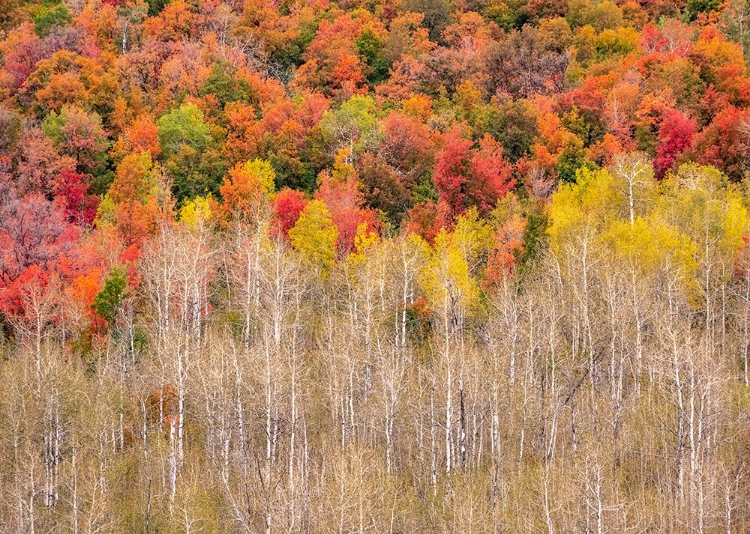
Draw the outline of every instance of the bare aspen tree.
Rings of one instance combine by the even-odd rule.
[[[629,153],[627,154],[618,154],[615,158],[612,168],[614,176],[621,181],[627,199],[629,219],[631,226],[635,224],[636,210],[637,205],[642,204],[645,196],[648,196],[653,188],[654,181],[653,168],[649,163],[645,155],[638,153]]]
[[[165,226],[144,256],[145,285],[157,311],[155,332],[158,356],[160,360],[165,380],[174,385],[177,394],[176,411],[173,417],[169,417],[169,433],[170,441],[169,473],[170,502],[174,501],[177,489],[177,479],[185,457],[185,418],[187,414],[185,407],[188,380],[193,353],[201,347],[202,323],[208,297],[208,283],[213,274],[213,261],[215,253],[210,244],[210,231],[205,220],[199,218],[192,229],[187,224],[176,228]]]

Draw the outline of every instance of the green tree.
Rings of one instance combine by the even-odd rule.
[[[127,284],[127,277],[125,271],[121,268],[116,267],[111,269],[105,281],[104,288],[96,295],[92,306],[98,315],[107,320],[110,327],[114,326],[117,315],[123,301],[127,296],[126,288]]]
[[[481,115],[479,127],[481,131],[486,131],[502,144],[505,156],[514,163],[529,153],[530,148],[538,135],[537,113],[533,104],[527,100],[514,100],[500,107],[490,106],[484,106],[486,112]]]
[[[199,90],[199,95],[204,96],[210,94],[214,95],[223,107],[228,103],[239,101],[252,104],[257,105],[257,98],[253,95],[250,87],[246,80],[240,79],[235,76],[236,70],[230,65],[223,63],[216,63],[213,68],[208,78],[204,81]]]
[[[59,26],[66,26],[72,24],[73,20],[70,12],[66,6],[60,2],[56,4],[40,6],[33,15],[34,27],[35,33],[40,37],[45,37],[51,33],[53,29]]]
[[[359,37],[356,41],[357,48],[369,67],[367,74],[367,78],[369,83],[374,85],[386,79],[388,74],[389,63],[384,54],[385,43],[369,28],[365,28]]]
[[[370,144],[374,144],[377,124],[374,100],[368,96],[356,95],[344,102],[337,110],[329,110],[324,113],[319,125],[324,138],[334,153],[344,149],[348,152],[347,163],[352,163],[355,154],[359,153]]]
[[[224,172],[223,162],[219,157],[209,125],[205,122],[203,112],[195,104],[184,104],[179,108],[171,110],[157,121],[158,133],[167,172],[174,179],[173,192],[178,202],[182,203],[185,199],[208,193],[217,193],[219,184]]]
[[[722,0],[687,0],[686,11],[690,21],[695,20],[701,13],[709,13],[712,11],[718,11],[722,4]]]
[[[408,0],[401,5],[405,12],[409,12],[420,13],[424,15],[423,24],[429,31],[431,40],[437,42],[442,42],[442,34],[449,24],[451,19],[451,6],[449,0]]]
[[[59,114],[53,111],[45,118],[42,124],[42,130],[50,138],[60,154],[71,157],[75,162],[77,172],[88,175],[93,178],[91,182],[93,192],[99,194],[104,193],[109,185],[112,177],[107,168],[109,142],[100,117],[97,113],[91,113],[78,106],[66,106],[62,107]]]
[[[148,15],[153,17],[158,15],[164,8],[168,4],[170,0],[147,0],[148,8]]]
[[[564,183],[570,183],[575,181],[578,171],[583,168],[590,170],[595,169],[595,165],[587,159],[585,149],[582,140],[576,136],[572,136],[566,143],[561,153],[555,166],[555,170],[560,181]]]

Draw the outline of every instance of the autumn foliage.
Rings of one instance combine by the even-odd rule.
[[[0,526],[12,532],[276,532],[433,531],[750,532],[747,420],[750,349],[750,129],[750,6],[740,0],[0,0],[0,422]]]

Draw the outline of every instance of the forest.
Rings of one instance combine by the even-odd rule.
[[[0,533],[89,533],[724,533],[750,531],[750,1],[732,0],[1,0],[0,19]]]

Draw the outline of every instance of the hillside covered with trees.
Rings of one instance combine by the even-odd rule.
[[[750,531],[750,72],[750,3],[737,0],[1,0],[0,16],[0,531],[11,533],[316,533],[320,532],[739,533]]]

